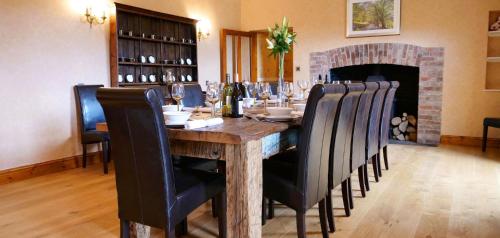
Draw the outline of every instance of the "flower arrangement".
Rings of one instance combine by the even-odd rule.
[[[267,43],[267,47],[271,52],[270,54],[274,56],[274,57],[278,56],[279,60],[279,70],[278,87],[279,97],[281,94],[284,82],[284,60],[285,54],[289,53],[292,49],[292,45],[295,43],[296,33],[289,31],[289,24],[288,19],[284,16],[281,26],[275,24],[274,28],[268,27],[269,34],[267,40],[266,38]]]

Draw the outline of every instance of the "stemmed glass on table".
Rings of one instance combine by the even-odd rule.
[[[299,87],[302,91],[302,98],[305,99],[305,91],[308,89],[309,85],[309,80],[305,79],[301,79],[298,81],[298,85]]]
[[[266,115],[267,113],[267,100],[270,98],[271,94],[271,87],[269,83],[258,83],[256,87],[259,97],[264,100],[264,109]]]
[[[284,94],[287,98],[287,107],[291,106],[290,105],[291,97],[293,96],[294,92],[294,86],[292,82],[286,82],[283,89],[284,93]]]
[[[180,103],[180,99],[181,101],[183,97],[184,98],[185,93],[184,89],[184,85],[181,83],[174,83],[172,86],[172,97],[177,103],[177,111],[180,111],[180,106],[179,108]]]
[[[220,97],[220,85],[219,85],[216,83],[209,83],[206,91],[206,95],[207,101],[211,103],[211,107],[212,107],[211,111],[211,115],[214,119],[216,115],[215,106],[218,101],[219,103]]]

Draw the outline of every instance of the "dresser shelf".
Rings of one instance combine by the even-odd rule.
[[[118,74],[124,75],[131,74],[136,78],[140,75],[155,75],[161,79],[163,75],[167,75],[170,71],[177,78],[189,75],[194,79],[191,83],[198,83],[198,65],[164,64],[164,60],[171,62],[182,59],[191,59],[193,63],[198,62],[197,57],[197,47],[196,26],[197,20],[153,11],[117,3],[115,3],[116,7],[116,15],[110,16],[110,23],[111,31],[110,44],[111,86],[115,87],[146,86],[166,85],[162,82],[148,83],[135,82],[131,83],[124,82],[118,83]],[[158,63],[147,63],[122,61],[122,58],[127,59],[133,58],[137,60],[141,56],[153,56]],[[176,40],[164,40],[166,36],[168,38],[172,37]],[[133,34],[132,36],[128,35],[130,30]],[[151,35],[155,35],[155,39],[151,39]]]

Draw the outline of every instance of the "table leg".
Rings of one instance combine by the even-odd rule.
[[[256,238],[261,237],[261,225],[262,221],[261,217],[262,195],[262,143],[259,139],[258,141],[252,141],[239,145],[231,145],[227,144],[225,147],[226,173],[227,207],[227,233],[228,237],[241,238]]]

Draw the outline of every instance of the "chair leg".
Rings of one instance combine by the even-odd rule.
[[[219,234],[219,238],[226,238],[227,236],[227,225],[226,221],[227,217],[226,210],[226,201],[227,197],[225,192],[220,193],[216,198],[218,211],[217,210],[218,216],[218,224]]]
[[[348,191],[349,205],[350,209],[354,209],[353,198],[352,193],[352,189],[351,178],[350,176],[347,180],[348,187]]]
[[[368,172],[368,166],[367,161],[363,167],[364,173],[365,187],[366,191],[370,191],[369,179]]]
[[[306,228],[305,217],[305,213],[297,212],[296,214],[297,232],[297,237],[300,238],[305,238],[306,236]]]
[[[378,182],[379,180],[378,174],[377,163],[376,155],[375,154],[372,158],[372,163],[375,179],[375,181]]]
[[[488,133],[488,126],[484,125],[483,127],[483,131],[482,146],[482,151],[485,152],[486,150],[487,143]]]
[[[122,219],[120,219],[120,237],[123,238],[129,238],[130,236],[130,230],[129,221]]]
[[[108,156],[109,149],[109,145],[107,141],[103,141],[102,144],[103,163],[103,166],[104,174],[108,174],[108,168],[109,154]]]
[[[361,167],[358,167],[358,178],[361,192],[362,196],[362,197],[366,197],[365,186],[364,187],[365,182],[364,177],[364,171],[363,166],[359,166]]]
[[[331,189],[328,189],[328,191],[326,199],[326,208],[328,223],[330,232],[332,232],[332,234],[335,230],[335,227],[333,211],[332,200],[332,194]]]
[[[212,215],[214,218],[217,217],[218,213],[217,215],[217,202],[215,198],[213,198],[212,197],[211,202]]]
[[[351,216],[350,215],[350,208],[348,194],[348,187],[347,180],[346,180],[341,183],[342,193],[343,203],[345,212],[347,217]]]
[[[319,213],[321,228],[323,238],[327,238],[329,237],[327,224],[326,211],[326,206],[325,199],[324,199],[319,202]]]
[[[171,231],[165,230],[165,238],[174,238],[176,237],[176,233],[175,229]]]
[[[264,197],[263,196],[262,203],[262,225],[265,225],[267,220],[267,199]]]
[[[86,168],[87,160],[87,146],[86,144],[82,144],[83,155],[82,156],[82,167],[85,168]]]
[[[274,201],[271,199],[269,199],[268,202],[268,219],[273,219],[274,217]]]
[[[175,234],[176,236],[180,236],[187,235],[188,231],[188,227],[187,218],[186,218],[180,222],[180,223],[176,225],[175,230]]]
[[[384,162],[386,170],[389,170],[388,158],[387,149],[387,145],[383,147],[383,150]]]
[[[377,168],[379,176],[379,177],[383,177],[382,176],[381,164],[380,153],[377,153],[376,155],[377,163]]]

